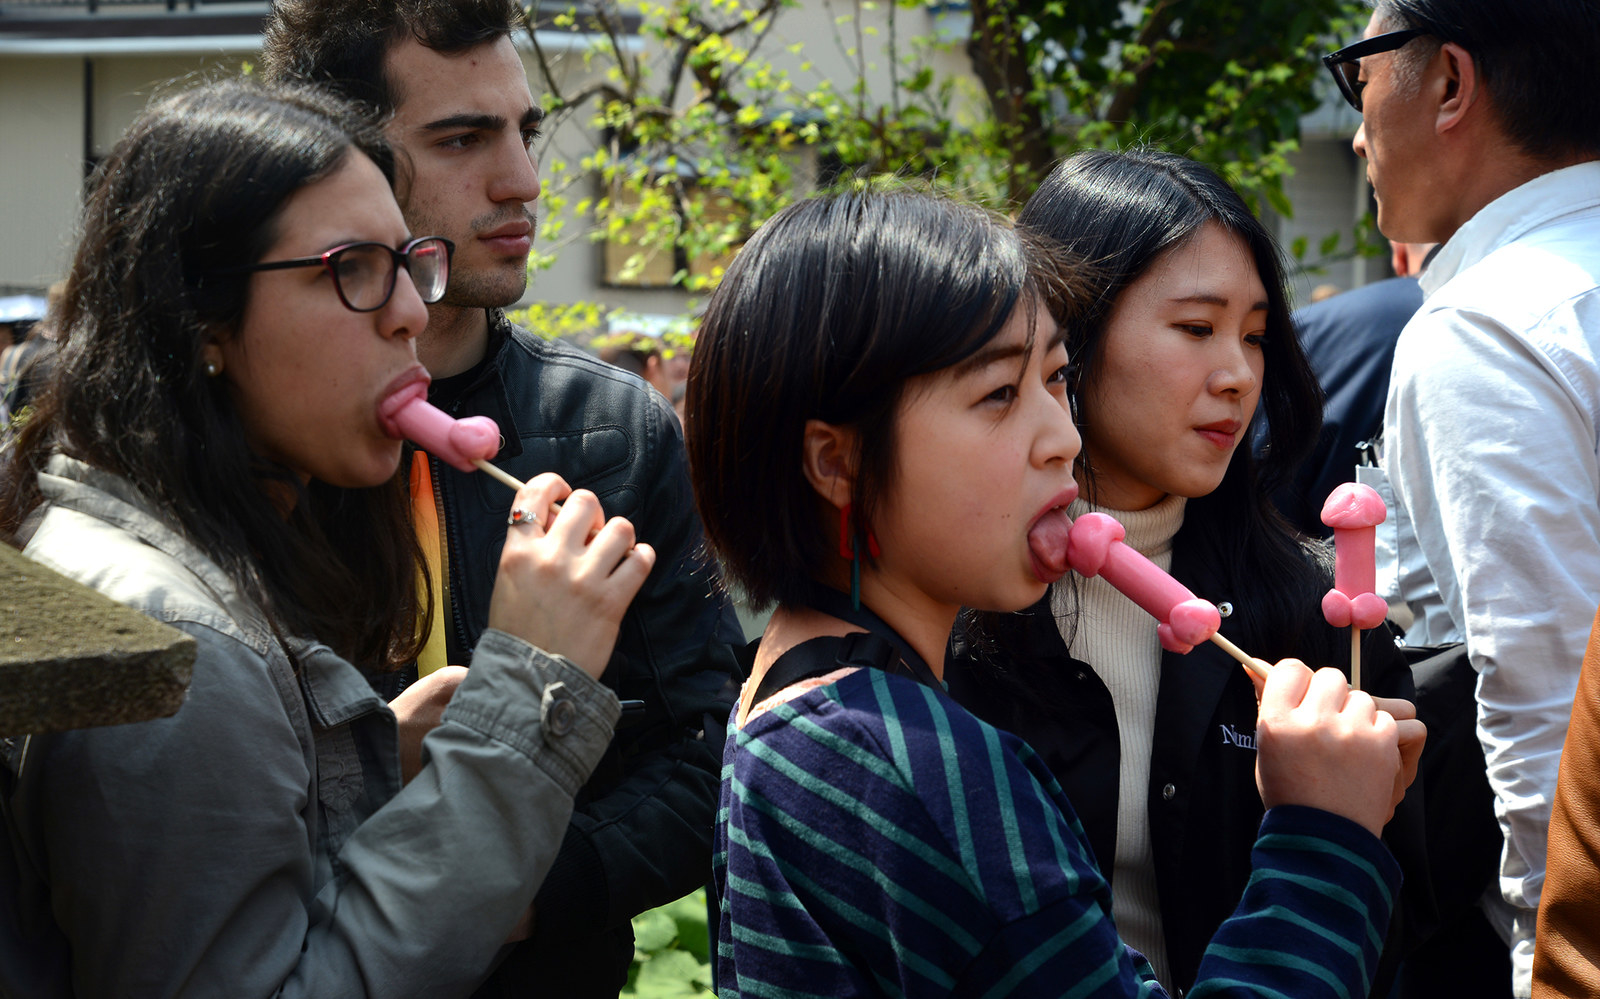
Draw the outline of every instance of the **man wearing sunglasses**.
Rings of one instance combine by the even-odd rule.
[[[454,416],[485,415],[497,421],[504,439],[496,463],[521,479],[550,471],[597,494],[608,516],[625,516],[658,554],[655,568],[626,615],[604,679],[625,704],[612,747],[578,797],[566,838],[531,910],[531,937],[507,956],[481,995],[614,996],[624,983],[633,953],[630,917],[691,891],[707,879],[720,760],[714,749],[730,703],[737,624],[700,558],[701,530],[687,482],[680,431],[668,403],[642,383],[575,349],[512,326],[502,312],[523,294],[540,182],[532,149],[542,120],[513,41],[522,13],[512,0],[278,0],[268,21],[263,59],[266,76],[327,86],[389,115],[386,131],[398,154],[397,196],[410,229],[451,243],[447,280],[417,341],[419,357],[434,376],[429,400]],[[420,453],[413,470],[414,512],[433,564],[434,624],[421,664],[397,683],[381,684],[402,722],[403,751],[415,762],[421,733],[437,718],[460,672],[438,666],[469,665],[470,652],[483,629],[513,492],[488,476],[463,473]],[[392,259],[347,253],[344,294],[363,294],[362,273],[392,274]],[[473,843],[419,844],[418,849],[475,849]],[[415,281],[421,264],[414,252],[407,262]]]
[[[1546,869],[1546,835],[1578,669],[1600,595],[1600,163],[1600,5],[1594,0],[1378,0],[1363,40],[1324,58],[1341,92],[1364,117],[1353,143],[1377,195],[1379,229],[1392,240],[1444,243],[1420,280],[1427,300],[1398,340],[1385,419],[1383,464],[1404,517],[1420,550],[1441,607],[1419,607],[1410,642],[1464,641],[1478,677],[1478,731],[1505,841],[1497,892],[1486,898],[1485,910],[1511,948],[1514,995],[1530,995],[1536,914]]]

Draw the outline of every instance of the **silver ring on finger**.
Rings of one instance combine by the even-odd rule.
[[[507,522],[508,526],[515,526],[524,524],[538,526],[538,521],[532,514],[521,508],[515,507],[511,509]]]

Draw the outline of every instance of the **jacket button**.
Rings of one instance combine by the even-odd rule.
[[[546,722],[549,733],[558,737],[566,735],[572,728],[576,719],[577,709],[570,699],[565,697],[561,697],[554,700],[547,713]]]
[[[1162,788],[1161,793],[1163,801],[1168,801],[1172,800],[1176,793],[1176,788],[1175,784],[1168,782]]]

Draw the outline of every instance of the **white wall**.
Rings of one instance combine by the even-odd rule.
[[[83,130],[82,126],[83,80],[81,59],[0,59],[0,287],[42,289],[65,272],[82,182]]]
[[[63,275],[70,259],[84,182],[85,74],[83,57],[27,55],[0,59],[0,287],[42,288]],[[152,97],[208,77],[239,72],[239,59],[216,56],[118,56],[93,58],[92,116],[93,156],[105,155]]]

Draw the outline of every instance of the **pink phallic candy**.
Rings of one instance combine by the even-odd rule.
[[[1335,585],[1322,599],[1322,610],[1329,625],[1338,628],[1353,626],[1363,630],[1377,627],[1386,617],[1388,609],[1386,602],[1376,594],[1375,543],[1375,527],[1386,519],[1387,511],[1383,500],[1372,487],[1359,483],[1343,483],[1330,494],[1321,512],[1321,522],[1334,530],[1336,554]]]
[[[1196,645],[1209,639],[1220,628],[1221,616],[1216,605],[1196,597],[1192,592],[1137,551],[1124,543],[1125,529],[1117,520],[1103,513],[1089,513],[1077,518],[1069,533],[1067,559],[1074,570],[1087,577],[1100,576],[1160,622],[1157,631],[1162,647],[1172,652],[1187,653]]]
[[[464,472],[474,471],[474,459],[488,460],[498,452],[500,436],[498,425],[491,418],[479,416],[456,420],[426,401],[427,381],[419,380],[406,385],[383,400],[379,408],[380,423],[389,437],[408,439],[428,453]]]

